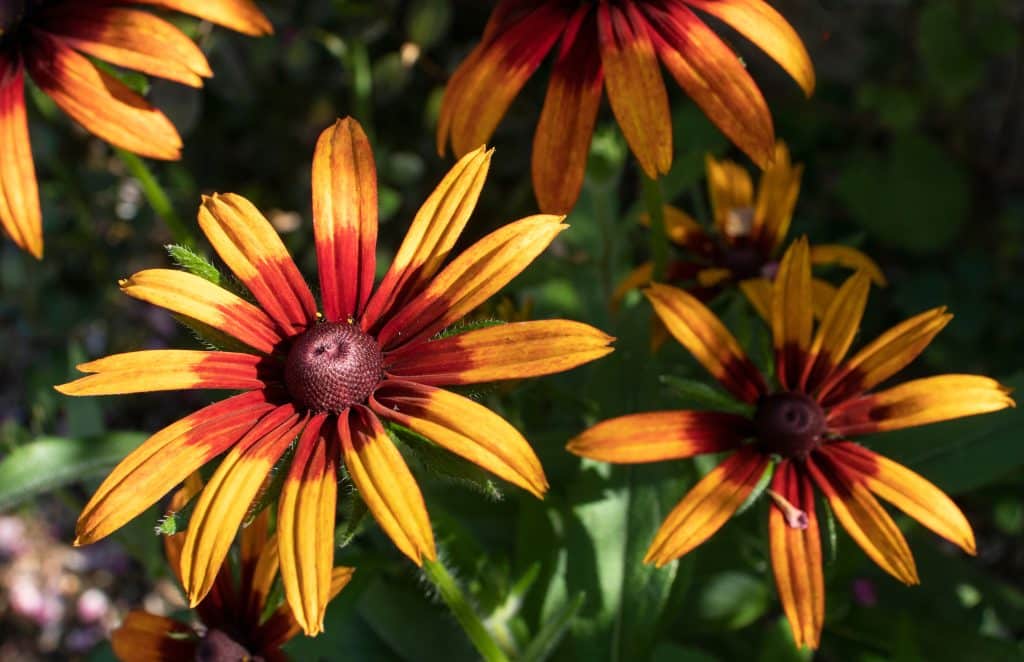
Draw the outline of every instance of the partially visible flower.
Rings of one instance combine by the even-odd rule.
[[[770,110],[740,58],[693,11],[701,11],[731,26],[779,63],[809,95],[815,83],[812,65],[800,38],[780,14],[760,0],[502,0],[492,13],[480,43],[453,74],[443,97],[437,134],[437,149],[443,154],[449,141],[459,157],[488,140],[514,98],[552,49],[556,49],[555,63],[533,142],[532,169],[534,189],[542,211],[566,214],[575,204],[581,190],[593,131],[604,88],[613,112],[632,151],[644,172],[653,179],[669,171],[673,154],[671,117],[668,96],[659,67],[659,59],[676,81],[723,133],[763,168],[771,163],[774,132]]]
[[[228,561],[219,569],[213,589],[194,607],[202,626],[198,628],[170,618],[138,610],[129,612],[119,627],[111,633],[111,643],[117,657],[124,662],[178,662],[184,660],[264,660],[268,662],[288,660],[280,648],[302,631],[287,604],[281,604],[267,614],[273,605],[268,603],[279,570],[280,560],[273,536],[269,535],[269,511],[264,510],[241,532],[237,567]],[[165,554],[175,575],[181,580],[180,560],[186,534],[179,533],[164,537]],[[173,496],[169,507],[172,512],[182,509],[203,485],[195,474]],[[329,587],[325,589],[328,601],[337,595],[351,579],[355,569],[340,566],[332,569]]]
[[[18,246],[40,259],[43,252],[41,211],[28,131],[25,98],[25,74],[64,111],[91,133],[121,148],[153,159],[180,159],[181,140],[170,120],[127,86],[90,61],[90,57],[194,87],[201,87],[203,78],[213,75],[204,54],[188,37],[169,22],[133,6],[148,5],[186,13],[250,35],[270,34],[272,25],[250,0],[112,0],[98,3],[91,0],[4,0],[0,7],[0,225]]]
[[[400,550],[416,562],[436,556],[433,532],[420,489],[383,423],[390,420],[541,498],[548,487],[543,469],[531,446],[511,424],[475,401],[439,387],[526,378],[565,371],[610,353],[612,338],[588,325],[564,320],[519,322],[437,337],[501,289],[533,261],[565,227],[560,216],[536,215],[502,226],[448,262],[482,189],[492,155],[482,147],[461,159],[421,207],[382,282],[374,289],[377,230],[377,182],[372,149],[358,122],[346,118],[322,133],[312,162],[313,212],[323,312],[273,227],[249,201],[232,193],[204,198],[198,222],[220,257],[249,291],[256,305],[196,275],[168,269],[143,270],[120,283],[125,294],[161,307],[222,336],[238,351],[153,350],[114,355],[78,366],[90,375],[57,387],[62,393],[79,396],[186,389],[237,389],[245,392],[200,410],[156,433],[117,466],[85,507],[78,521],[76,544],[89,544],[120,528],[199,467],[228,451],[196,502],[184,544],[182,578],[193,606],[213,587],[217,571],[265,476],[296,440],[278,506],[277,539],[286,598],[308,635],[321,630],[333,543],[337,483],[341,462],[375,519]]]
[[[605,462],[638,463],[682,459],[705,453],[730,452],[728,457],[693,487],[663,522],[644,560],[661,566],[684,555],[711,537],[741,506],[770,467],[775,469],[768,492],[774,504],[769,513],[770,553],[780,600],[798,646],[817,647],[824,619],[824,584],[814,486],[823,494],[839,522],[874,562],[905,584],[919,583],[914,560],[902,533],[874,496],[879,496],[972,555],[976,552],[972,529],[960,510],[941,490],[905,467],[850,440],[854,437],[1000,410],[1015,404],[1000,383],[982,376],[951,374],[909,381],[880,391],[869,392],[913,361],[952,317],[942,308],[932,309],[893,327],[847,360],[847,353],[857,332],[870,288],[870,277],[863,269],[844,282],[812,337],[810,250],[804,238],[795,242],[782,259],[773,286],[771,317],[777,386],[769,385],[718,318],[694,296],[674,287],[654,283],[645,293],[669,331],[736,398],[752,407],[752,416],[708,411],[668,411],[630,415],[599,423],[568,443],[570,452]]]

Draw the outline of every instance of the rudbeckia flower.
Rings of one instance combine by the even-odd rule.
[[[542,211],[566,213],[575,205],[582,185],[591,139],[604,87],[613,113],[636,159],[647,176],[654,179],[670,170],[673,155],[671,118],[667,93],[659,67],[659,60],[682,88],[726,136],[763,168],[771,162],[774,137],[772,119],[764,98],[739,57],[700,18],[694,9],[728,24],[779,63],[809,95],[815,84],[812,65],[800,38],[782,16],[761,0],[502,0],[493,11],[480,43],[453,74],[444,94],[437,133],[437,149],[443,154],[448,141],[459,156],[488,140],[517,93],[554,48],[554,65],[533,143],[532,166],[534,189]]]
[[[274,538],[269,532],[269,511],[264,510],[240,533],[237,568],[226,562],[221,568],[211,591],[195,607],[201,626],[197,628],[177,620],[143,611],[130,611],[119,627],[111,633],[111,643],[117,657],[124,662],[179,662],[183,660],[264,660],[268,662],[283,662],[289,659],[280,649],[301,631],[287,604],[282,604],[267,613],[272,605],[268,604],[278,573],[280,561]],[[172,513],[181,510],[202,487],[202,480],[193,474],[172,498],[168,507]],[[180,581],[179,565],[185,533],[178,533],[164,537],[164,549],[171,568]],[[337,595],[349,582],[354,572],[353,568],[339,566],[331,569],[328,601]]]
[[[238,389],[245,392],[201,409],[153,435],[114,469],[83,510],[78,522],[76,544],[92,543],[127,523],[199,467],[227,452],[196,502],[182,550],[182,580],[193,606],[209,592],[234,535],[267,474],[294,442],[295,448],[278,504],[277,533],[285,595],[304,631],[314,635],[320,628],[332,559],[337,484],[341,463],[384,532],[415,562],[436,556],[433,534],[421,491],[383,424],[390,420],[541,498],[548,487],[540,462],[520,432],[479,403],[438,387],[523,378],[567,370],[610,353],[610,337],[587,325],[561,320],[514,323],[436,337],[503,287],[536,258],[565,227],[558,216],[534,215],[497,229],[444,266],[477,201],[492,155],[481,147],[461,160],[421,207],[382,282],[374,289],[377,229],[377,187],[374,161],[368,140],[357,122],[346,118],[325,131],[318,140],[312,169],[314,229],[319,269],[321,309],[272,226],[249,201],[232,193],[203,198],[198,222],[218,254],[252,296],[255,304],[193,274],[167,269],[144,270],[120,282],[122,291],[230,338],[240,351],[153,350],[114,355],[78,366],[90,375],[56,388],[63,393],[77,396],[187,389]]]
[[[685,212],[673,206],[664,207],[665,229],[668,239],[682,250],[683,255],[667,264],[666,282],[683,287],[705,302],[729,287],[738,287],[764,319],[770,318],[772,281],[779,264],[778,257],[788,232],[799,191],[803,165],[792,165],[788,148],[781,141],[776,145],[774,161],[764,171],[759,181],[756,196],[749,172],[737,163],[706,156],[708,188],[714,227],[709,230]],[[810,261],[816,265],[837,265],[867,272],[876,285],[886,285],[884,275],[876,263],[858,249],[836,244],[820,244],[810,247]],[[649,262],[636,267],[620,284],[612,296],[612,305],[617,305],[627,292],[651,282],[654,266]],[[837,291],[825,280],[813,278],[811,282],[813,311],[818,318],[824,313]],[[650,219],[644,215],[640,220],[646,224]]]
[[[19,247],[40,259],[43,252],[41,211],[26,118],[25,74],[64,111],[88,131],[114,145],[149,158],[169,160],[180,159],[181,141],[177,131],[166,116],[120,81],[92,63],[89,57],[194,87],[201,87],[203,78],[213,76],[204,54],[187,36],[170,23],[135,6],[152,6],[182,12],[251,35],[268,34],[273,30],[267,18],[248,0],[112,0],[104,3],[87,0],[5,0],[0,6],[0,226]]]
[[[905,467],[853,441],[855,436],[904,428],[999,410],[1014,404],[1004,387],[984,376],[950,374],[913,380],[878,391],[872,390],[911,362],[952,318],[943,308],[932,309],[893,327],[851,357],[846,358],[862,316],[870,287],[870,275],[860,270],[843,284],[812,336],[810,251],[805,240],[799,240],[784,254],[774,284],[771,318],[777,385],[771,387],[715,315],[690,294],[670,286],[655,283],[645,293],[671,334],[738,400],[750,406],[751,415],[697,411],[666,411],[631,415],[599,423],[571,441],[567,448],[578,455],[606,462],[637,463],[682,459],[705,453],[730,453],[726,459],[697,483],[667,517],[647,552],[645,561],[660,566],[680,557],[710,538],[746,500],[771,466],[770,553],[780,599],[798,646],[817,647],[823,623],[825,594],[814,487],[823,495],[841,525],[874,562],[905,584],[919,583],[914,560],[902,533],[875,497],[880,497],[972,555],[976,552],[972,528],[955,504],[934,485]]]

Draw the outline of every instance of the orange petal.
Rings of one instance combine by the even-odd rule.
[[[339,418],[338,429],[345,464],[352,480],[374,518],[399,549],[418,565],[422,565],[422,558],[436,559],[436,552],[433,534],[422,493],[404,460],[375,415],[363,406],[353,406],[349,415]]]
[[[802,164],[793,166],[790,160],[789,150],[783,142],[778,141],[774,149],[774,158],[770,166],[765,169],[760,178],[753,221],[753,234],[762,252],[767,255],[772,255],[783,242],[789,231],[793,212],[799,193],[803,168]]]
[[[735,452],[700,480],[670,513],[657,533],[644,558],[644,563],[653,563],[659,567],[684,555],[711,537],[733,514],[747,498],[762,476],[770,459],[749,447],[745,447]]]
[[[833,371],[844,358],[858,330],[866,304],[871,284],[870,277],[866,272],[860,271],[849,278],[840,289],[825,312],[809,351],[809,356],[800,382],[803,392],[813,392]]]
[[[272,319],[262,310],[221,287],[195,275],[180,271],[165,269],[149,269],[137,273],[119,282],[122,291],[129,296],[161,307],[212,327],[265,354],[270,354],[282,339]]]
[[[372,149],[360,124],[352,118],[344,118],[321,133],[316,146],[312,169],[313,213],[321,291],[325,317],[330,322],[345,321],[360,314],[369,299],[374,280],[378,223],[377,177]]]
[[[772,297],[773,286],[770,280],[763,278],[745,279],[739,283],[739,287],[742,292],[760,317],[768,323],[771,319]]]
[[[854,270],[862,270],[869,274],[873,283],[879,286],[885,286],[887,281],[881,269],[876,262],[859,250],[848,246],[829,244],[812,245],[810,257],[813,265],[836,264]]]
[[[785,390],[796,390],[808,358],[813,321],[810,261],[806,238],[800,238],[793,243],[782,258],[773,286],[771,322],[778,380]]]
[[[721,383],[736,397],[752,404],[766,389],[762,377],[731,334],[711,311],[693,296],[677,288],[656,283],[644,291],[658,316],[675,338]]]
[[[719,412],[663,411],[630,415],[602,421],[568,442],[567,450],[577,455],[605,462],[629,464],[688,458],[700,454],[732,450],[754,433],[750,420],[738,415]]]
[[[819,527],[816,513],[814,495],[810,479],[799,470],[794,462],[784,461],[777,465],[772,482],[772,489],[801,511],[803,526],[793,526],[780,507],[771,507],[769,511],[769,524],[771,559],[781,605],[792,630],[795,646],[817,648],[824,620],[825,595]]]
[[[915,563],[905,538],[891,518],[864,485],[852,479],[840,465],[832,461],[830,456],[823,453],[816,453],[807,459],[805,464],[811,476],[827,498],[834,514],[844,528],[870,558],[884,570],[905,584],[914,585],[919,583]]]
[[[948,374],[909,381],[889,389],[845,401],[832,408],[828,414],[828,428],[843,437],[918,426],[968,416],[991,412],[1014,406],[1006,388],[993,379],[974,375]]]
[[[440,389],[410,382],[386,381],[376,391],[370,403],[380,416],[396,422],[427,438],[437,445],[542,498],[548,487],[541,463],[525,438],[505,420],[485,407],[462,396]]]
[[[241,439],[225,457],[198,498],[190,519],[181,560],[182,582],[192,608],[205,598],[212,587],[237,531],[245,518],[267,475],[302,428],[299,416],[291,405],[282,405],[266,416]]]
[[[488,173],[493,151],[480,147],[463,157],[448,173],[419,209],[387,273],[371,299],[362,321],[363,328],[368,330],[376,326],[422,291],[445,262],[473,212]]]
[[[533,377],[563,372],[597,359],[613,351],[609,344],[615,339],[588,325],[564,320],[546,320],[504,324],[472,330],[437,340],[407,346],[387,356],[387,372],[399,378],[432,385],[468,384]]]
[[[834,462],[842,465],[854,480],[861,482],[870,490],[931,530],[972,555],[976,554],[975,538],[969,522],[953,501],[937,487],[919,475],[902,465],[852,442],[842,441],[825,445],[822,449]]]
[[[915,316],[891,328],[858,352],[844,364],[822,385],[818,398],[825,407],[869,389],[894,375],[915,359],[952,318],[943,307],[938,307]]]
[[[600,104],[603,78],[601,61],[598,48],[596,19],[591,6],[584,4],[579,7],[565,30],[560,51],[554,67],[533,141],[531,170],[533,185],[542,212],[566,214],[574,207],[583,184],[594,126]]]
[[[630,148],[647,176],[653,180],[668,172],[672,162],[672,126],[667,94],[660,72],[657,57],[645,19],[633,2],[615,6],[603,2],[598,5],[597,19],[601,57],[609,103]]]
[[[104,140],[124,149],[150,158],[170,160],[179,160],[182,143],[175,127],[166,117],[120,81],[95,67],[88,59],[71,48],[59,39],[36,31],[27,61],[33,81],[67,113],[89,131]]]
[[[273,369],[264,358],[248,354],[213,351],[171,350],[148,350],[113,355],[76,366],[79,371],[94,374],[54,387],[61,393],[72,396],[105,395],[188,389],[235,389],[248,390],[265,388],[265,373]]]
[[[122,460],[102,483],[81,513],[77,524],[75,545],[92,543],[112,533],[146,509],[192,473],[242,438],[260,417],[273,408],[260,392],[248,392],[206,407],[160,430]]]
[[[683,2],[675,3],[643,3],[643,11],[647,14],[651,33],[660,58],[674,78],[711,121],[734,143],[763,169],[771,162],[773,145],[775,141],[771,115],[763,96],[738,56],[699,18]]]
[[[799,36],[780,14],[762,0],[731,0],[724,2],[717,0],[686,0],[687,4],[715,16],[743,35],[778,63],[798,84],[809,97],[815,88],[815,75],[810,58]]]
[[[123,662],[175,662],[194,659],[197,653],[198,639],[191,628],[175,620],[141,611],[131,611],[125,617],[120,626],[110,634],[112,647],[117,658]]]
[[[4,147],[4,156],[0,161],[0,225],[15,243],[38,259],[42,258],[43,246],[41,212],[29,137],[24,94],[24,71],[20,62],[0,60],[0,142]]]
[[[334,556],[334,534],[339,452],[336,434],[321,432],[320,420],[307,427],[298,443],[289,473],[284,482],[279,502],[277,526],[279,542],[281,576],[286,598],[298,623],[307,636],[314,636],[323,631],[323,619],[328,600]]]
[[[260,36],[273,34],[272,24],[251,0],[131,0],[135,4],[146,4],[185,13],[251,36]]]
[[[730,231],[728,220],[730,214],[742,210],[752,208],[754,204],[752,180],[748,171],[737,163],[729,160],[719,160],[708,154],[705,158],[709,198],[715,225],[723,236],[731,238],[737,234]]]
[[[206,58],[194,42],[172,24],[147,12],[117,7],[84,7],[73,5],[62,6],[42,18],[44,30],[59,37],[70,46],[82,52],[113,64],[195,87],[202,87],[202,79],[213,76]]]
[[[561,223],[562,217],[545,215],[535,215],[504,226],[488,235],[469,248],[438,274],[421,294],[395,314],[384,326],[376,338],[385,350],[420,339],[428,338],[464,316],[502,288],[532,262],[566,226]]]

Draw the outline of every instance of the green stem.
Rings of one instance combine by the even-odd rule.
[[[175,212],[169,197],[145,162],[137,155],[119,148],[114,149],[128,170],[140,183],[144,195],[156,214],[165,224],[170,232],[175,243],[191,248],[196,247],[196,239]]]
[[[508,658],[490,634],[458,584],[442,562],[424,559],[423,566],[424,574],[437,589],[441,597],[451,610],[476,649],[486,662],[508,662]]]
[[[649,235],[650,249],[653,266],[652,280],[656,282],[664,281],[669,251],[668,237],[665,230],[663,193],[659,180],[642,175],[644,200],[648,211],[650,221],[649,228]]]

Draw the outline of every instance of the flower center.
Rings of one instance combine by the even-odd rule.
[[[261,662],[265,659],[261,656],[253,656],[245,647],[222,630],[216,629],[210,629],[202,638],[197,647],[195,657],[196,662],[236,662],[240,661]]]
[[[764,450],[791,459],[804,459],[813,450],[819,446],[826,429],[824,412],[815,400],[804,394],[792,392],[782,392],[763,397],[759,402],[754,417],[754,422],[757,429],[759,443]]]
[[[322,323],[311,328],[296,338],[288,354],[285,369],[285,381],[288,391],[297,403],[313,411],[339,413],[352,404],[365,402],[383,375],[383,355],[375,339],[364,333],[357,326],[347,323]]]

